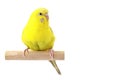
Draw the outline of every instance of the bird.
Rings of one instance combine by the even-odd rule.
[[[55,60],[54,59],[54,52],[53,48],[55,40],[55,36],[53,32],[51,27],[49,25],[49,20],[48,9],[44,8],[37,8],[37,9],[33,11],[28,21],[23,30],[22,35],[22,42],[28,47],[24,50],[24,55],[26,55],[25,53],[27,52],[29,53],[28,49],[30,49],[36,51],[43,51],[48,50],[51,58],[49,61],[53,66],[55,68],[59,75],[61,75],[61,73],[57,65]]]

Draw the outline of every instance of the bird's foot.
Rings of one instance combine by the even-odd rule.
[[[26,56],[26,51],[29,55],[29,50],[28,52],[29,48],[26,48],[24,51],[24,56]]]
[[[52,49],[50,49],[49,53],[52,60],[54,59],[54,50]]]

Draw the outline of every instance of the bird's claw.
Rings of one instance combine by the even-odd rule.
[[[50,49],[49,53],[52,60],[54,59],[54,50]]]
[[[24,51],[24,56],[26,56],[26,52],[29,53],[29,50],[28,52],[29,48],[26,48]]]

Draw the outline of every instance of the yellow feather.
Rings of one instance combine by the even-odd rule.
[[[49,26],[48,22],[45,18],[45,16],[41,16],[40,17],[39,12],[46,13],[43,11],[40,10],[42,9],[38,9],[34,11],[31,16],[28,22],[23,31],[22,36],[22,40],[27,46],[29,48],[33,50],[44,50],[51,49],[53,47],[55,39],[54,35]],[[43,23],[41,22],[40,21],[41,17],[42,19],[43,17],[44,21]]]

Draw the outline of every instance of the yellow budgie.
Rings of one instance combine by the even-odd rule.
[[[54,67],[58,73],[58,74],[62,74],[61,73],[54,59],[53,60],[54,56],[54,51],[52,49],[54,44],[55,38],[54,34],[53,34],[52,30],[49,25],[49,21],[48,10],[45,8],[39,8],[34,11],[33,12],[31,15],[27,24],[23,30],[22,35],[22,39],[23,43],[27,46],[27,49],[24,50],[24,55],[27,50],[28,52],[28,49],[39,51],[44,50],[49,50],[49,53],[52,59],[48,61],[50,61],[50,62]]]

